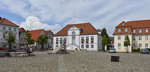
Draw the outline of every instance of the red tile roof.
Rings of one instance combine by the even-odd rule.
[[[50,33],[51,31],[52,35],[54,35],[52,31],[50,30],[49,30],[45,31],[46,35],[47,35],[49,31]]]
[[[40,29],[36,30],[32,30],[28,31],[28,32],[33,35],[30,37],[36,41],[37,41],[37,39],[41,34],[43,30],[44,32],[44,29]]]
[[[114,34],[150,34],[150,20],[140,20],[136,21],[132,21],[124,22],[125,21],[122,22],[117,26],[116,27]],[[125,27],[126,28],[128,28],[128,32],[124,32]],[[147,33],[145,33],[145,29],[149,29],[149,32]],[[137,30],[142,29],[142,33],[137,32],[139,31]],[[132,30],[135,29],[136,31],[136,33],[133,33]],[[121,32],[118,32],[118,29],[121,28]],[[121,24],[124,23],[124,25]]]
[[[82,23],[80,24],[69,24],[66,26],[61,30],[57,33],[56,32],[55,36],[66,36],[68,31],[67,31],[71,26],[75,26],[80,28],[81,29],[81,33],[79,34],[83,35],[96,34],[98,34],[97,30],[89,23]]]
[[[26,31],[22,26],[20,29],[19,27],[19,32],[26,32]]]
[[[19,27],[19,26],[12,22],[4,18],[0,18],[0,24],[8,25],[13,26]]]
[[[101,32],[101,29],[97,29],[96,28],[97,32]]]

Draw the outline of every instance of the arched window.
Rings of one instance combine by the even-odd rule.
[[[75,31],[74,32],[73,30],[72,35],[75,35]]]

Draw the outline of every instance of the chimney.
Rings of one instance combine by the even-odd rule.
[[[2,19],[0,16],[0,21]]]

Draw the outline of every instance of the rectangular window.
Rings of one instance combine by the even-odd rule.
[[[64,38],[64,42],[68,41],[67,40],[65,36]]]
[[[118,37],[118,40],[122,39],[121,38],[120,34]]]
[[[136,29],[133,29],[133,33],[136,33]]]
[[[9,31],[11,31],[11,27],[9,27]]]
[[[58,47],[58,45],[55,46]]]
[[[146,43],[145,46],[145,48],[148,48],[148,43]]]
[[[145,40],[148,40],[148,35],[146,35],[145,38]]]
[[[142,36],[139,36],[139,40],[142,40]]]
[[[86,43],[90,42],[89,41],[89,37],[87,35],[86,37]]]
[[[81,48],[84,48],[84,45],[81,45]]]
[[[7,37],[6,36],[4,32],[3,34],[3,38]]]
[[[14,31],[16,31],[16,28],[14,28]]]
[[[118,48],[121,48],[121,43],[118,43]]]
[[[125,28],[124,31],[127,32],[128,32],[128,28]]]
[[[140,49],[142,46],[142,44],[140,42],[139,45]]]
[[[91,45],[91,48],[94,48],[94,45]]]
[[[149,29],[145,29],[146,34],[148,31],[149,33]]]
[[[142,33],[142,29],[139,29],[139,33]]]
[[[81,43],[84,43],[84,37],[81,37]]]
[[[3,26],[3,30],[5,30],[5,26]]]
[[[135,46],[137,45],[133,44],[133,48],[137,47]]]
[[[56,42],[58,42],[58,38],[56,38]]]
[[[60,38],[60,44],[62,44],[62,38]]]
[[[118,32],[121,32],[121,28],[118,28]]]
[[[135,40],[135,36],[133,36],[133,40]]]
[[[94,36],[91,36],[91,43],[94,43]]]
[[[84,37],[81,37],[81,41],[84,41]]]
[[[89,48],[89,45],[86,45],[86,48]]]

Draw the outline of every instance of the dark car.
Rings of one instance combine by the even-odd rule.
[[[114,48],[110,48],[109,53],[116,53],[116,49]]]
[[[149,54],[149,50],[147,49],[141,49],[141,52],[139,53],[144,54]]]

